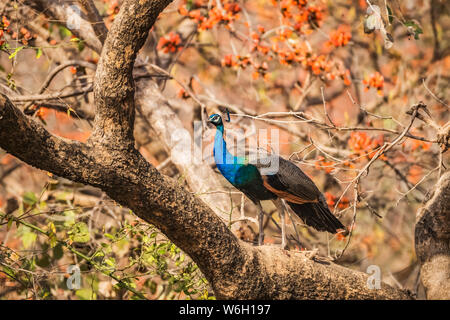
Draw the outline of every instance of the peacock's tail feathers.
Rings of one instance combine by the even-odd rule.
[[[320,202],[314,203],[297,204],[295,203],[287,202],[294,212],[303,220],[305,224],[314,228],[319,231],[327,231],[333,234],[339,232],[341,229],[346,230],[345,226],[335,217],[331,211]]]

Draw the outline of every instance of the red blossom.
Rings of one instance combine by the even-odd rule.
[[[375,72],[375,73],[367,77],[363,80],[363,84],[367,85],[366,86],[365,91],[367,91],[372,87],[376,89],[379,95],[382,95],[382,91],[384,86],[384,78],[379,72]]]
[[[157,47],[158,50],[162,50],[165,53],[173,53],[177,51],[181,50],[181,38],[179,34],[178,33],[170,32],[169,34],[164,37],[160,37]]]
[[[336,30],[331,32],[330,35],[330,39],[328,43],[336,47],[341,47],[346,45],[351,39],[351,34],[348,30],[348,27],[342,26],[341,26]]]

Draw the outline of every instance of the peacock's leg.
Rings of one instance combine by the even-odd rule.
[[[263,224],[264,216],[264,212],[262,208],[261,203],[258,201],[256,204],[258,208],[259,212],[259,231],[258,244],[259,246],[263,245],[264,241],[264,231]]]
[[[287,244],[286,241],[286,234],[285,215],[284,206],[281,199],[277,198],[279,199],[273,201],[279,213],[281,220],[281,225],[282,237],[281,248],[284,249],[285,249]]]

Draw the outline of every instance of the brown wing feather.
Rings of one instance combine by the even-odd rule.
[[[262,176],[263,180],[263,185],[270,191],[279,197],[293,203],[300,204],[316,202],[318,202],[318,200],[313,200],[303,199],[298,196],[293,194],[286,191],[279,190],[275,189],[272,185],[270,185],[268,181],[267,176]]]
[[[314,203],[318,202],[322,194],[312,180],[298,167],[293,163],[280,157],[277,157],[279,166],[277,171],[274,174],[262,175],[264,186],[279,197],[298,204],[310,203]]]

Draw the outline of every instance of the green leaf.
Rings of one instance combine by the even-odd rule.
[[[149,237],[151,238],[149,239],[156,238],[157,234],[157,232],[152,232]]]
[[[79,52],[82,52],[84,50],[85,46],[84,42],[83,41],[79,41],[78,44],[78,48]]]
[[[66,191],[62,191],[55,194],[55,199],[56,201],[65,202],[70,198],[72,194],[71,193]]]
[[[187,0],[186,4],[186,8],[189,12],[192,8],[193,6],[193,0]]]
[[[49,239],[49,243],[51,248],[54,248],[57,244],[58,243],[57,240],[56,235],[52,233],[51,235],[50,233]]]
[[[9,49],[9,45],[8,42],[4,42],[4,43],[0,45],[0,50],[8,52],[6,51]]]
[[[90,236],[88,227],[86,223],[82,222],[78,222],[73,226],[71,231],[70,232],[72,236],[72,240],[75,242],[81,243],[85,243],[89,241],[90,240]]]
[[[65,226],[63,227],[69,228],[75,224],[76,212],[73,210],[68,210],[64,212],[65,219],[63,225]]]
[[[112,240],[115,240],[115,237],[112,235],[108,233],[105,233],[104,236]]]
[[[115,268],[116,264],[116,262],[114,258],[112,257],[105,259],[105,261],[104,262],[111,267]]]
[[[15,219],[11,218],[8,220],[7,227],[7,231],[9,231],[11,227],[14,220]]]
[[[38,198],[37,197],[34,193],[29,191],[30,192],[25,192],[23,196],[23,202],[28,205],[31,206],[37,203],[38,202]]]
[[[70,114],[71,112],[75,114],[76,114],[75,110],[70,107],[67,109],[67,114],[70,118]]]
[[[415,40],[419,40],[419,34],[423,34],[423,32],[420,28],[420,30],[416,30],[416,31],[414,36]]]
[[[41,48],[37,48],[36,51],[36,59],[39,59],[41,56],[43,52]]]
[[[22,227],[22,232],[21,238],[24,249],[28,249],[29,248],[33,245],[37,238],[37,234],[32,231],[31,230],[30,228],[23,226]]]
[[[17,54],[17,53],[23,49],[25,47],[23,46],[19,46],[21,47],[17,47],[14,51],[9,57],[9,59],[13,59]]]
[[[72,34],[70,30],[63,26],[59,26],[59,33],[62,39],[64,39],[66,37],[70,37]]]
[[[15,271],[11,268],[7,266],[2,266],[2,271],[8,276],[12,279],[15,280]]]
[[[96,298],[96,294],[92,289],[88,288],[86,289],[80,289],[75,292],[77,293],[75,293],[78,298],[82,300],[95,300]]]

